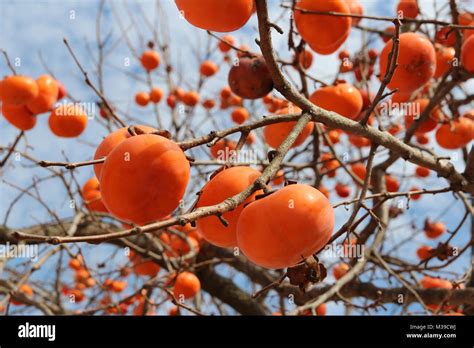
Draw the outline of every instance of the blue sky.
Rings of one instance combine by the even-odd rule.
[[[85,85],[79,72],[61,39],[67,38],[85,69],[94,77],[94,61],[97,54],[95,25],[98,1],[20,0],[12,1],[0,0],[0,48],[5,49],[13,61],[21,60],[21,64],[15,68],[19,73],[36,77],[46,72],[39,58],[40,51],[47,66],[64,85],[74,98],[89,103],[97,102],[97,97]],[[108,57],[104,72],[106,96],[121,110],[129,112],[137,121],[149,124],[154,124],[154,116],[150,108],[138,108],[132,100],[136,92],[147,88],[143,82],[130,78],[129,73],[144,77],[143,71],[122,39]],[[70,161],[80,161],[92,158],[96,146],[108,132],[95,117],[91,119],[86,130],[78,139],[62,139],[53,136],[48,128],[47,121],[48,115],[40,115],[36,128],[27,133],[29,153],[38,159],[63,161],[65,153]],[[195,86],[198,79],[196,55],[201,59],[208,58],[218,61],[222,59],[220,52],[213,52],[210,57],[203,57],[205,44],[209,38],[204,31],[197,30],[180,18],[173,1],[161,0],[173,38],[170,43],[172,58],[190,86]],[[419,202],[412,202],[407,213],[392,222],[394,226],[403,226],[390,232],[387,238],[387,247],[414,233],[409,226],[412,222],[420,229],[425,216],[441,218],[451,230],[463,215],[462,203],[454,200],[450,194],[423,197]],[[32,199],[24,198],[12,211],[7,224],[12,227],[21,227],[47,221],[49,213]],[[32,167],[28,161],[21,159],[5,169],[1,179],[22,187],[29,186],[33,177],[40,178],[48,174],[45,169]],[[40,185],[38,189],[47,204],[62,217],[70,217],[72,213],[64,189],[57,180]],[[155,9],[153,1],[114,2],[115,10],[127,28],[131,23],[126,8],[139,19],[141,7],[150,19],[154,19]],[[310,73],[329,83],[339,64],[336,53],[329,56],[316,55]],[[365,12],[372,15],[394,15],[396,1],[378,0],[363,0]],[[253,51],[259,50],[254,42],[257,32],[256,16],[252,17],[245,27],[233,34],[239,43],[250,45]],[[118,40],[122,35],[111,7],[108,3],[103,14],[102,35],[111,32],[111,42]],[[8,205],[19,192],[1,181],[0,186],[0,220],[2,222]],[[138,21],[129,35],[138,53],[145,48],[140,44],[138,32],[147,40],[151,38],[145,22]],[[208,81],[207,96],[212,97],[226,84],[227,69],[222,69],[219,74]],[[9,125],[4,119],[0,118],[0,144],[5,145],[13,141],[18,132]],[[342,47],[354,53],[360,46],[361,32],[353,30],[350,37]],[[276,34],[274,38],[277,51],[284,59],[289,57],[285,39]],[[400,162],[389,169],[392,174],[413,174],[414,167]],[[78,182],[83,183],[93,175],[92,168],[84,167],[74,172]],[[227,110],[214,115],[221,129],[232,125]],[[466,270],[468,254],[448,268],[459,275]],[[453,245],[463,245],[469,239],[467,223],[453,241]],[[408,256],[415,262],[415,245],[409,244],[399,249],[399,255]],[[94,249],[92,256],[98,260],[109,255],[111,250],[108,246]],[[421,0],[421,9],[427,18],[433,13],[433,1]],[[342,208],[337,208],[337,227],[343,224],[351,213]],[[154,84],[164,87],[163,66],[153,76]],[[431,187],[445,187],[446,183],[432,174],[428,182]],[[271,17],[276,19],[282,12],[276,1],[271,1]],[[198,159],[209,159],[207,150],[200,149],[191,153]],[[361,24],[381,29],[386,25],[365,20]],[[382,40],[376,39],[371,46],[380,50],[383,46]],[[2,60],[0,67],[0,75],[10,74]],[[341,313],[341,308],[331,305],[329,313]],[[204,134],[213,128],[208,124],[201,128],[200,134]],[[160,111],[165,116],[168,112],[168,107],[161,102]],[[421,234],[415,238],[420,243],[427,243]],[[472,81],[464,86],[472,92],[474,88]],[[462,169],[462,160],[454,161],[458,169]],[[124,62],[128,57],[131,61],[130,67],[124,66]],[[26,144],[23,140],[18,148],[24,151]],[[190,197],[196,192],[197,187],[191,187]],[[440,9],[446,1],[438,1],[437,5]],[[198,116],[194,122],[197,128],[200,122]],[[331,187],[335,184],[330,180],[326,186]],[[262,148],[259,156],[264,157],[265,152]],[[339,201],[335,196],[331,202],[335,203]],[[425,181],[417,183],[421,188]],[[375,80],[373,90],[378,87]],[[245,285],[243,280],[238,283]],[[469,5],[467,1],[460,2]]]

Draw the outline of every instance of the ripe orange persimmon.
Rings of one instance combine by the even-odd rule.
[[[173,289],[173,293],[176,298],[184,297],[184,299],[189,299],[194,297],[200,292],[201,286],[199,279],[197,276],[190,272],[182,272],[177,276],[175,280]]]
[[[36,81],[38,88],[39,92],[37,96],[31,101],[26,104],[27,108],[34,114],[39,114],[50,111],[54,104],[57,100],[59,91],[58,85],[55,79],[48,75],[41,75]]]
[[[199,207],[210,206],[221,202],[242,191],[254,182],[261,174],[258,170],[249,167],[239,166],[223,170],[213,177],[203,188],[196,206]],[[256,195],[263,192],[259,191],[250,196],[244,203],[233,210],[225,213],[221,216],[227,221],[228,226],[224,226],[220,220],[215,216],[204,217],[198,220],[196,224],[199,232],[205,240],[212,244],[222,247],[232,247],[237,245],[236,232],[237,222],[245,204],[249,203],[254,199]]]
[[[290,121],[288,122],[282,122],[269,125],[265,127],[263,131],[264,137],[265,142],[270,146],[274,148],[278,148],[294,127],[296,125],[296,121]],[[312,133],[314,126],[313,122],[309,122],[304,128],[303,130],[296,139],[292,146],[292,147],[296,147],[304,143],[308,136]],[[293,113],[299,113],[302,111],[297,107],[290,107],[279,110],[276,114],[279,115],[283,115]]]
[[[435,137],[437,142],[442,148],[449,149],[456,149],[461,148],[465,146],[471,142],[474,138],[474,121],[471,120],[464,116],[455,120],[450,123],[443,124],[436,132]]]
[[[11,124],[22,131],[26,131],[31,129],[35,127],[37,121],[37,117],[27,109],[26,105],[20,105],[8,104],[3,102],[1,106],[2,113],[6,120]]]
[[[192,107],[198,104],[200,99],[200,98],[199,94],[195,91],[190,91],[186,93],[185,93],[183,97],[182,98],[183,103],[188,106]]]
[[[102,201],[101,197],[99,180],[95,177],[88,180],[84,185],[82,189],[82,195],[84,200],[86,201],[86,205],[89,210],[99,212],[108,212]]]
[[[17,292],[28,297],[32,297],[34,293],[32,288],[27,284],[22,284],[18,289],[18,291]],[[12,297],[10,301],[12,304],[17,305],[24,305],[22,304],[24,303],[19,300],[17,300]]]
[[[207,99],[203,101],[202,104],[205,109],[210,110],[215,107],[216,103],[217,102],[213,99]]]
[[[411,92],[425,85],[434,75],[436,67],[436,54],[432,43],[424,36],[417,33],[408,32],[400,35],[399,51],[397,60],[398,66],[388,86],[392,90],[396,88],[402,93]],[[388,56],[392,49],[393,41],[387,42],[380,55],[380,80],[384,78],[388,62],[389,64]]]
[[[0,100],[4,103],[16,105],[21,105],[29,103],[37,97],[39,93],[39,88],[37,82],[29,77],[25,76],[13,75],[15,76],[8,76],[0,81]]]
[[[398,192],[400,185],[398,179],[395,178],[389,175],[385,175],[385,181],[387,192]]]
[[[431,100],[424,98],[426,99],[417,99],[413,101],[408,109],[408,113],[404,119],[406,129],[410,128],[417,118],[421,116]],[[419,125],[416,131],[417,134],[427,133],[432,131],[437,127],[438,123],[442,118],[442,114],[438,105],[431,110],[429,117],[422,121]]]
[[[160,56],[157,51],[149,50],[143,53],[140,59],[142,65],[147,71],[151,71],[155,69],[159,66],[160,62]]]
[[[232,120],[236,123],[239,124],[241,124],[245,122],[249,119],[249,113],[246,108],[242,107],[237,107],[239,108],[234,109],[231,115]]]
[[[360,148],[365,147],[367,147],[371,145],[371,141],[368,138],[360,136],[353,134],[349,134],[348,137],[349,142],[356,147]]]
[[[432,254],[433,248],[429,246],[424,245],[420,247],[419,247],[416,252],[418,257],[421,261],[423,261],[429,258]]]
[[[226,35],[221,38],[223,40],[219,42],[218,47],[220,51],[224,53],[230,51],[232,47],[230,45],[234,46],[233,45],[235,44],[235,39],[230,35]]]
[[[65,137],[67,138],[76,137],[83,133],[87,125],[88,117],[84,110],[80,107],[76,105],[71,103],[72,104],[62,104],[55,108],[52,112],[48,120],[49,127],[54,134],[60,137]]]
[[[336,171],[340,166],[339,161],[333,157],[333,155],[329,153],[323,153],[321,156],[322,167],[325,168],[327,173],[329,177],[333,177],[336,175]]]
[[[98,146],[94,155],[94,160],[101,159],[99,158],[107,157],[110,152],[118,145],[123,141],[131,137],[132,136],[128,129],[128,127],[124,127],[113,132],[108,135]],[[157,130],[151,127],[146,126],[142,125],[134,125],[133,128],[137,134],[150,133],[156,132]],[[100,182],[101,170],[103,165],[102,163],[94,164],[94,171]]]
[[[450,68],[453,60],[455,56],[455,49],[452,47],[448,47],[437,44],[435,45],[436,53],[436,68],[434,78],[438,78],[444,75]]]
[[[83,265],[82,256],[81,258],[79,254],[79,256],[75,258],[71,258],[68,265],[69,265],[69,267],[77,271],[78,270],[82,269],[85,266]]]
[[[282,188],[272,194],[248,204],[241,213],[237,224],[237,241],[239,247],[249,260],[263,267],[275,269],[293,266],[322,248],[329,241],[334,225],[334,211],[325,195],[316,189],[308,185],[298,184],[293,184]]]
[[[365,180],[366,172],[366,166],[362,163],[358,162],[353,164],[352,163],[351,168],[352,172],[363,181]]]
[[[140,134],[124,140],[109,153],[102,167],[100,180],[102,197],[103,201],[109,212],[120,219],[138,224],[143,224],[157,220],[171,213],[178,205],[184,194],[190,175],[190,168],[189,163],[180,147],[176,143],[161,136],[153,134]]]
[[[212,76],[217,73],[219,69],[217,65],[214,62],[207,60],[203,62],[200,67],[200,71],[201,75],[208,77]]]
[[[352,21],[350,17],[338,17],[310,14],[295,10],[294,17],[296,26],[298,31],[303,38],[315,52],[325,55],[335,52],[345,41],[350,33]],[[342,0],[323,1],[301,0],[297,2],[297,8],[309,11],[321,11],[325,12],[329,11],[350,14],[350,8],[346,1]]]
[[[143,107],[147,106],[150,100],[150,96],[148,93],[141,91],[143,92],[138,92],[135,96],[135,101],[138,105]]]
[[[349,186],[339,183],[337,183],[335,187],[336,192],[340,198],[346,198],[350,196],[351,192],[351,190]]]
[[[334,86],[329,86],[323,87],[315,91],[309,98],[312,103],[324,109],[338,113],[350,119],[355,119],[361,112],[363,105],[363,99],[358,89],[348,83],[340,83]]]
[[[237,143],[231,140],[225,139],[221,139],[215,143],[210,149],[210,150],[212,157],[218,160],[222,161],[226,161],[231,159],[236,155],[235,150],[237,146]]]
[[[420,199],[421,198],[421,194],[410,194],[410,196],[409,196],[412,200],[416,201]],[[420,191],[421,190],[417,187],[413,186],[414,187],[411,187],[409,191],[412,192]]]
[[[184,17],[189,23],[196,27],[207,30],[221,32],[229,32],[237,30],[246,24],[253,11],[253,0],[202,0],[198,1],[192,0],[175,0],[177,6]]]
[[[311,51],[309,50],[304,50],[300,53],[299,58],[299,63],[304,69],[308,69],[311,67],[313,60],[313,55]]]
[[[397,6],[397,14],[401,13],[404,19],[405,18],[412,18],[412,19],[417,17],[419,13],[419,10],[417,0],[400,0]]]
[[[169,95],[166,100],[168,106],[173,109],[175,108],[177,103],[176,98],[177,97],[173,95]]]
[[[149,97],[151,102],[155,103],[159,103],[161,100],[164,94],[162,89],[158,87],[154,87],[150,92]]]
[[[438,278],[431,277],[427,276],[426,276],[421,280],[421,284],[423,288],[428,289],[433,288],[452,289],[452,284],[450,281]]]
[[[424,231],[426,236],[431,239],[435,239],[442,235],[444,233],[445,233],[446,229],[445,225],[441,222],[437,221],[438,222],[431,222],[427,220],[426,219],[424,227]]]
[[[345,1],[349,7],[350,13],[354,15],[363,15],[363,7],[360,1],[361,0],[345,0]],[[359,18],[351,17],[352,23],[351,21],[352,26],[356,26],[361,20],[361,18]]]
[[[429,143],[429,138],[426,134],[422,133],[418,134],[416,134],[416,138],[417,142],[421,145],[425,145]]]
[[[472,35],[463,43],[461,51],[461,62],[464,67],[468,72],[473,73],[474,73],[474,35]]]
[[[133,269],[134,273],[138,275],[154,277],[158,274],[160,270],[160,266],[156,263],[151,260],[145,260],[139,255],[132,251],[131,250],[129,257],[133,264]]]
[[[348,264],[344,263],[340,263],[336,265],[335,265],[333,269],[333,275],[336,280],[340,279],[341,278],[348,272],[350,268]]]
[[[429,176],[430,174],[430,170],[428,168],[420,166],[417,166],[415,172],[417,177],[424,178]]]

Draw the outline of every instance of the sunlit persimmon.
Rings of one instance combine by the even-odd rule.
[[[89,210],[97,212],[108,212],[102,201],[101,197],[99,180],[95,177],[88,180],[84,185],[82,189],[82,195],[86,205]]]
[[[239,166],[223,170],[214,176],[203,188],[198,200],[197,207],[211,206],[221,202],[241,192],[254,182],[261,174],[258,170],[249,167]],[[248,198],[244,203],[233,210],[222,214],[223,219],[228,222],[226,227],[219,218],[215,216],[211,216],[198,219],[196,223],[198,230],[205,240],[212,244],[222,247],[231,247],[237,245],[236,232],[237,222],[245,204],[250,202],[255,198],[256,194],[262,193],[262,191],[257,191]]]
[[[58,136],[67,138],[76,137],[82,134],[86,127],[88,121],[88,117],[86,113],[80,106],[73,104],[61,104],[53,110],[49,117],[48,122],[50,128],[53,133]]]
[[[164,94],[162,89],[158,87],[154,87],[150,92],[149,97],[150,97],[150,101],[154,103],[159,103],[161,100]]]
[[[143,92],[138,92],[135,96],[135,101],[138,105],[143,107],[147,106],[150,100],[150,95],[146,92],[141,91]]]
[[[304,13],[295,9],[294,18],[296,27],[301,36],[315,52],[326,55],[335,52],[346,40],[349,35],[352,21],[350,17],[340,17],[320,15]],[[301,0],[296,3],[297,8],[309,11],[336,12],[350,14],[350,8],[345,0],[319,1],[305,0]]]
[[[351,165],[351,169],[354,174],[363,181],[365,180],[366,172],[366,167],[363,163],[359,162],[358,162]]]
[[[436,67],[436,54],[433,45],[428,38],[423,35],[416,33],[409,32],[400,34],[399,49],[397,62],[398,66],[388,86],[392,90],[396,88],[401,92],[411,92],[426,84],[434,75]],[[388,56],[392,49],[393,41],[388,41],[380,54],[380,80],[384,78],[389,60]]]
[[[421,261],[423,261],[431,257],[433,249],[433,248],[429,246],[424,245],[420,247],[419,247],[416,252],[418,257]]]
[[[224,53],[230,51],[232,47],[235,43],[235,40],[233,36],[230,35],[226,35],[222,37],[222,41],[219,41],[218,47],[220,51]]]
[[[445,233],[446,229],[445,225],[441,222],[438,221],[432,222],[426,219],[424,227],[424,231],[426,236],[431,239],[435,239],[439,237],[443,234]]]
[[[322,167],[326,169],[327,174],[329,177],[333,177],[336,175],[336,171],[340,166],[340,164],[338,160],[334,158],[332,154],[328,153],[323,153],[321,156]]]
[[[420,133],[421,134],[416,134],[416,138],[417,142],[421,145],[425,145],[429,143],[429,138],[426,134]]]
[[[427,276],[426,276],[421,280],[421,284],[423,288],[428,289],[433,288],[448,289],[452,289],[452,284],[450,281],[438,278],[431,277]]]
[[[192,107],[196,106],[199,102],[200,98],[199,94],[195,91],[189,91],[183,96],[182,100],[185,105]]]
[[[400,185],[400,184],[397,178],[394,177],[389,175],[385,175],[385,181],[387,192],[398,192]]]
[[[176,96],[172,95],[169,95],[166,100],[167,105],[172,109],[174,109],[175,108],[177,103]]]
[[[139,255],[132,251],[131,250],[129,257],[133,264],[133,270],[135,274],[144,276],[148,276],[153,277],[157,275],[161,269],[159,265],[152,260],[148,259],[144,259]]]
[[[397,14],[401,13],[404,18],[412,18],[412,19],[417,17],[419,13],[419,10],[417,0],[399,0],[397,7]]]
[[[234,122],[238,124],[241,124],[245,122],[249,119],[249,113],[246,108],[240,107],[238,107],[232,111],[231,117]]]
[[[207,99],[203,101],[202,104],[205,109],[210,110],[214,108],[216,104],[216,101],[213,99]]]
[[[176,209],[183,196],[190,177],[190,165],[183,152],[176,143],[161,136],[153,134],[140,134],[124,140],[109,153],[102,167],[100,179],[102,199],[109,212],[120,219],[138,224],[145,224],[159,219],[169,214]]]
[[[229,32],[237,30],[244,26],[253,12],[253,0],[202,0],[198,1],[192,0],[175,0],[177,7],[187,21],[194,26],[206,30],[220,32]]]
[[[471,142],[474,138],[474,122],[466,117],[461,117],[451,122],[447,123],[440,126],[437,130],[435,136],[437,142],[442,148],[449,149],[456,149],[461,148],[465,146]]]
[[[392,38],[395,34],[396,28],[392,25],[386,28],[385,27],[383,34],[381,34],[382,39],[386,44],[389,40],[390,42]]]
[[[202,76],[209,77],[215,75],[218,71],[219,70],[217,65],[214,62],[207,60],[203,62],[200,67],[200,72]]]
[[[455,45],[456,39],[456,34],[455,30],[452,30],[452,28],[446,26],[441,28],[436,32],[435,36],[435,40],[436,42],[445,46],[449,46],[451,47]]]
[[[349,186],[339,183],[337,183],[335,187],[335,190],[339,197],[344,198],[346,198],[350,196],[351,192],[351,190]]]
[[[151,71],[155,69],[159,66],[160,62],[160,56],[157,51],[149,50],[143,53],[140,59],[142,65],[147,71]]]
[[[360,0],[345,0],[345,1],[349,7],[350,13],[353,15],[363,15],[363,8],[362,4]],[[352,26],[357,26],[362,19],[363,18],[352,17],[351,16],[352,23],[351,21]]]
[[[172,252],[167,251],[166,254],[171,257],[182,256],[187,254],[192,251],[196,253],[199,252],[200,247],[198,241],[194,238],[190,236],[183,238],[179,236],[172,234],[169,239],[169,245],[172,250]]]
[[[196,296],[199,292],[201,288],[201,284],[198,277],[194,274],[190,272],[181,272],[176,278],[174,282],[173,293],[175,297],[179,299],[181,296],[185,299],[190,299]]]
[[[348,272],[350,268],[348,264],[344,263],[340,263],[336,265],[335,265],[333,269],[333,275],[336,280],[340,279],[341,278]]]
[[[282,122],[269,125],[264,128],[263,132],[265,141],[270,147],[274,148],[278,148],[288,135],[295,126],[297,121],[290,121],[288,122]],[[303,129],[296,139],[292,146],[292,147],[296,147],[304,143],[308,136],[312,133],[314,126],[313,122],[309,122]],[[279,115],[284,115],[294,113],[299,113],[302,111],[297,107],[291,107],[279,110],[276,114]]]
[[[360,148],[367,147],[371,146],[371,142],[368,138],[360,136],[353,134],[349,134],[348,137],[349,142],[356,147]]]
[[[71,290],[69,295],[73,297],[72,298],[75,303],[79,303],[83,301],[85,298],[85,294],[80,290],[76,288]]]
[[[424,178],[429,176],[430,174],[430,170],[428,168],[420,166],[417,166],[415,172],[417,177]]]
[[[237,226],[237,241],[239,247],[247,258],[257,265],[268,268],[277,269],[293,266],[307,257],[320,250],[329,241],[334,225],[334,211],[327,198],[318,190],[308,185],[300,184],[293,184],[284,187],[266,197],[256,200],[245,207],[240,215]]]
[[[125,140],[131,137],[132,135],[130,132],[128,127],[123,127],[111,133],[100,143],[95,152],[94,157],[94,161],[108,156],[109,153],[118,145]],[[136,125],[132,127],[137,134],[150,133],[156,132],[157,130],[151,127],[146,126],[142,125]],[[101,170],[103,165],[102,163],[94,164],[94,171],[100,182]]]
[[[25,76],[15,75],[6,77],[0,81],[0,99],[3,103],[15,105],[21,105],[26,104],[34,100],[38,96],[39,92],[39,88],[37,82],[29,77]]]
[[[2,103],[1,108],[2,113],[6,120],[12,125],[20,130],[25,131],[29,130],[35,127],[37,121],[37,117],[27,109],[26,105],[16,105],[12,104]]]
[[[39,91],[37,96],[31,101],[26,104],[27,108],[34,114],[39,114],[44,113],[50,111],[54,104],[57,100],[58,96],[58,85],[55,79],[48,75],[41,75],[36,81]]]
[[[441,45],[435,44],[436,52],[436,68],[434,78],[438,78],[444,75],[449,70],[452,65],[453,60],[455,56],[455,49],[452,47],[446,47]]]
[[[413,200],[415,201],[419,200],[422,196],[421,194],[412,194],[411,192],[416,192],[421,190],[418,187],[414,186],[412,187],[411,187],[409,191],[410,191],[410,194],[411,193],[409,197]]]
[[[340,83],[335,86],[329,86],[323,87],[315,91],[310,97],[310,101],[314,104],[324,109],[335,112],[345,117],[353,119],[357,118],[363,107],[363,99],[358,89],[348,83]]]

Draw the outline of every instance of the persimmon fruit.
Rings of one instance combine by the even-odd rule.
[[[109,153],[101,169],[100,179],[102,199],[109,212],[120,219],[138,224],[144,224],[160,219],[175,210],[183,196],[190,176],[190,165],[183,152],[176,143],[161,136],[153,134],[142,134],[126,138]]]
[[[26,104],[27,108],[34,114],[39,114],[44,113],[50,111],[54,104],[58,100],[58,96],[59,90],[58,85],[55,79],[48,75],[41,75],[36,81],[38,88],[38,95],[31,101]]]
[[[327,55],[336,51],[346,40],[350,33],[352,21],[350,17],[340,17],[303,13],[295,9],[294,18],[296,27],[301,36],[315,52],[323,55]],[[308,11],[336,12],[350,14],[350,8],[346,1],[342,0],[321,1],[301,0],[296,3],[297,8]]]
[[[2,103],[1,108],[2,113],[6,120],[15,127],[20,130],[25,131],[30,130],[35,127],[37,120],[37,116],[31,113],[25,105],[16,105],[12,104]]]
[[[329,86],[323,87],[313,92],[309,99],[312,103],[324,109],[338,113],[350,119],[355,119],[361,112],[363,105],[363,99],[358,89],[348,83],[340,83],[335,86]]]
[[[264,59],[261,55],[257,57],[243,57],[239,59],[238,64],[233,65],[229,72],[228,81],[231,91],[237,95],[245,99],[257,99],[262,98],[272,91],[274,84]]]
[[[88,117],[86,113],[82,108],[77,105],[70,103],[72,104],[62,104],[55,108],[53,110],[49,117],[48,122],[50,128],[53,133],[58,136],[68,138],[77,137],[83,133],[86,128],[88,120]]]
[[[397,62],[398,66],[388,86],[392,90],[396,88],[402,93],[411,92],[425,85],[434,75],[436,67],[436,54],[433,45],[428,38],[421,34],[410,32],[400,34],[399,41],[399,49]],[[388,56],[392,49],[393,41],[388,41],[384,47],[380,55],[380,80],[384,78],[387,66],[389,62]]]
[[[0,83],[0,99],[3,103],[17,105],[21,105],[26,104],[34,100],[38,96],[39,92],[39,88],[37,82],[31,78],[26,76],[15,75],[5,77]]]
[[[187,21],[194,26],[206,30],[220,32],[229,32],[237,30],[244,26],[253,12],[253,0],[202,0],[198,1],[192,0],[175,0],[177,7]]]
[[[237,242],[239,247],[249,260],[258,265],[266,268],[277,269],[293,266],[322,248],[329,241],[334,225],[334,211],[327,198],[318,190],[308,185],[300,184],[293,184],[282,188],[266,197],[256,200],[245,207],[240,215],[237,225]]]
[[[176,278],[174,283],[173,292],[174,296],[179,299],[182,295],[185,299],[190,299],[196,296],[199,292],[201,288],[201,284],[198,277],[194,274],[190,272],[181,272]]]
[[[196,206],[199,207],[211,206],[221,202],[230,197],[241,192],[254,182],[261,174],[258,170],[244,166],[239,166],[226,169],[220,172],[216,175],[203,187]],[[199,232],[205,240],[214,245],[221,247],[232,247],[237,245],[237,239],[236,235],[238,219],[245,205],[253,200],[257,194],[263,193],[260,190],[253,194],[242,204],[235,209],[231,211],[223,213],[222,217],[226,220],[228,225],[225,227],[217,216],[211,216],[198,219],[196,223]]]

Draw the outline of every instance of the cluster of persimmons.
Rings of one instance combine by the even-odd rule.
[[[317,188],[303,184],[284,185],[284,173],[280,170],[272,182],[278,189],[268,195],[259,189],[234,210],[223,213],[220,217],[210,216],[199,218],[194,225],[175,226],[186,238],[162,231],[159,239],[168,247],[165,252],[168,257],[178,257],[199,249],[204,242],[223,248],[238,247],[252,263],[270,269],[280,269],[294,266],[323,248],[330,239],[334,226],[334,211],[328,199],[331,192],[322,185]],[[184,152],[176,142],[159,134],[160,130],[144,125],[119,128],[105,137],[95,151],[94,177],[84,184],[81,194],[89,211],[111,214],[129,228],[169,219],[184,197],[190,178],[190,163]],[[274,84],[265,60],[261,55],[251,53],[245,45],[236,48],[232,35],[224,35],[217,46],[229,61],[229,52],[236,51],[238,63],[231,66],[228,75],[228,86],[223,87],[216,99],[202,99],[197,91],[180,88],[171,89],[168,95],[159,87],[136,93],[134,102],[142,107],[165,100],[171,110],[181,103],[189,108],[202,107],[208,110],[219,107],[223,110],[231,107],[230,117],[237,124],[243,124],[250,120],[250,112],[244,106],[244,100],[260,100],[273,115],[298,114],[302,109],[272,94]],[[407,31],[399,34],[398,65],[387,87],[397,91],[391,95],[391,102],[410,104],[403,124],[391,122],[386,129],[394,136],[410,128],[430,102],[429,92],[432,84],[450,70],[455,56],[456,33],[441,27],[433,43],[423,34]],[[3,115],[12,126],[24,131],[32,130],[39,114],[50,113],[49,125],[52,132],[59,137],[77,137],[85,130],[88,118],[84,111],[66,104],[54,105],[67,95],[61,83],[46,74],[35,80],[27,76],[11,75],[0,82],[0,95]],[[318,11],[362,15],[364,10],[358,0],[342,0],[322,1],[300,0],[294,13],[295,28],[307,45],[293,63],[302,70],[309,69],[317,58],[313,54],[327,55],[336,52],[348,38],[352,26],[358,24],[360,18],[312,15],[302,11]],[[176,0],[176,4],[186,20],[195,27],[216,32],[230,32],[240,29],[255,11],[254,0],[213,1]],[[415,132],[417,142],[423,146],[430,141],[428,134],[434,131],[437,144],[444,149],[455,150],[467,146],[474,139],[474,111],[470,111],[453,120],[446,116],[440,107],[435,107]],[[313,104],[352,120],[361,120],[375,97],[365,89],[338,78],[334,84],[321,86],[308,96]],[[230,166],[214,174],[199,193],[196,208],[215,205],[243,191],[261,175],[260,171],[249,166]],[[352,57],[347,50],[340,50],[340,74],[353,74],[358,82],[369,80],[377,65],[382,80],[389,64],[394,42],[391,38],[396,26],[389,26],[382,37],[386,43],[382,51],[370,49],[366,57]],[[132,271],[139,276],[155,277],[160,271],[159,265],[135,253],[130,253],[131,268],[121,269],[121,279],[109,279],[100,286],[119,294],[127,288],[124,278]],[[177,297],[192,298],[200,291],[200,281],[191,271],[168,275],[166,283]],[[65,294],[73,294],[77,303],[84,299],[83,290],[96,285],[78,255],[68,263],[75,273],[75,287],[62,289]],[[263,140],[270,148],[277,149],[296,125],[296,121],[275,123],[263,127]],[[461,30],[463,40],[459,64],[469,73],[474,73],[474,30]],[[355,148],[371,147],[370,139],[321,126],[331,143],[336,145],[344,135]],[[213,144],[210,150],[215,159],[226,161],[225,155],[237,149],[237,142],[223,138]],[[151,48],[142,53],[140,61],[145,71],[151,73],[160,66],[160,54]],[[320,155],[321,171],[334,178],[341,165],[329,151]],[[426,220],[424,231],[428,239],[439,238],[447,230],[442,222]],[[408,18],[416,18],[419,11],[416,1],[401,0],[396,9]],[[136,314],[143,310],[144,298],[138,295],[117,307],[111,308],[109,313],[126,312],[129,305],[136,303]],[[198,67],[202,78],[210,78],[219,71],[219,65],[207,59]],[[452,288],[448,280],[426,277],[420,282],[424,288]],[[293,143],[292,148],[300,147],[313,133],[315,123],[309,122]],[[364,182],[367,167],[362,161],[350,164],[351,171]],[[352,196],[351,186],[338,181],[334,190],[340,198]],[[396,177],[386,174],[385,179],[387,192],[397,192],[401,185]],[[350,269],[349,264],[341,263],[332,268],[334,277],[340,280]],[[431,257],[434,248],[423,246],[416,252],[421,261]],[[460,13],[459,20],[460,25],[474,25],[474,19],[470,13]],[[430,176],[430,169],[419,166],[414,174],[420,179]],[[376,114],[383,112],[379,105],[368,119],[369,125],[378,125]],[[20,291],[32,296],[32,289],[26,284]],[[252,131],[245,141],[250,145],[256,140]],[[321,306],[316,313],[324,315],[326,308]],[[107,305],[111,300],[104,297],[102,304]],[[421,195],[412,195],[410,199],[419,200]],[[102,117],[109,117],[108,113],[101,110]],[[410,191],[419,191],[419,187],[412,187]]]

